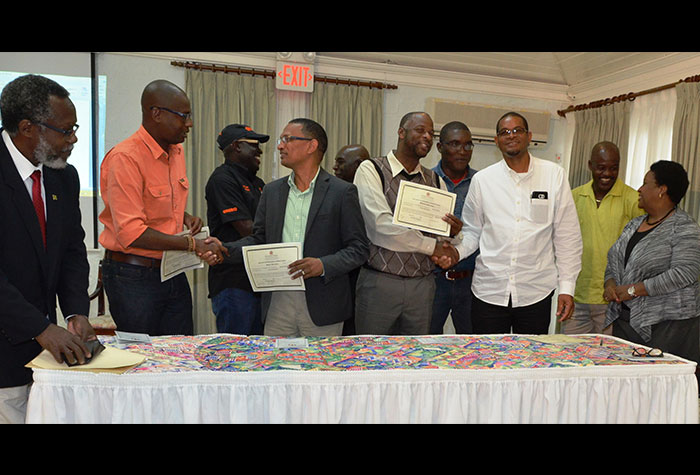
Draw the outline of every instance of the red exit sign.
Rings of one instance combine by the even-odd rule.
[[[314,68],[312,64],[280,62],[278,60],[276,70],[276,89],[300,91],[307,92],[313,92]]]

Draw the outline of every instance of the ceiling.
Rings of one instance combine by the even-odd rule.
[[[318,52],[317,57],[371,62],[372,63],[397,65],[460,73],[467,73],[502,78],[532,81],[575,88],[585,84],[608,78],[631,77],[663,67],[700,57],[700,53],[684,52]]]

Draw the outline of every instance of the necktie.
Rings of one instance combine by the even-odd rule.
[[[41,171],[37,170],[32,173],[31,177],[33,181],[32,192],[32,197],[34,206],[41,230],[44,244],[46,248],[46,222],[44,210],[44,204],[41,193]]]

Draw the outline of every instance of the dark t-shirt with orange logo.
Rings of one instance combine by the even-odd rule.
[[[225,162],[214,170],[206,185],[205,194],[207,205],[207,223],[211,234],[223,242],[234,242],[242,237],[231,223],[238,220],[254,220],[257,208],[265,183],[258,177],[239,165],[231,162]],[[239,288],[253,292],[243,265],[222,264],[209,267],[208,274],[209,297],[213,297],[225,288]]]

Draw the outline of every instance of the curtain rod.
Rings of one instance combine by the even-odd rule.
[[[581,105],[571,106],[566,109],[557,111],[558,115],[564,118],[567,113],[577,111],[601,107],[626,100],[633,101],[637,97],[657,92],[675,87],[678,84],[685,82],[700,82],[700,75],[695,75],[673,83],[635,93],[631,92],[627,94],[618,95],[614,97],[596,101]]]
[[[191,69],[218,72],[255,75],[259,75],[264,77],[275,78],[275,71],[267,70],[261,70],[227,66],[218,66],[214,64],[204,64],[196,62],[191,62],[171,61],[171,65]],[[396,85],[372,81],[364,81],[317,76],[314,76],[314,81],[326,83],[383,89],[399,89]]]

